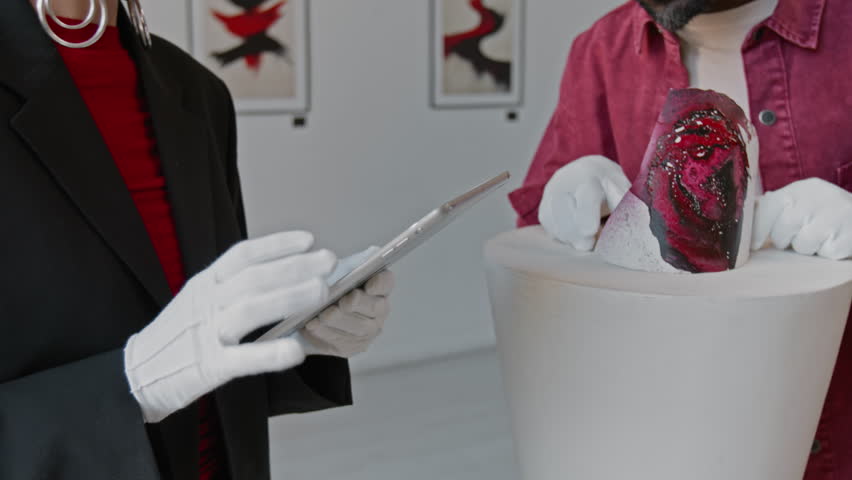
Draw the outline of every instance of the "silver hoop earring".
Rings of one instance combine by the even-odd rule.
[[[132,24],[146,49],[151,47],[151,37],[140,1],[141,0],[125,0]]]
[[[69,48],[85,48],[90,46],[97,42],[104,34],[108,21],[105,0],[90,0],[90,7],[86,19],[77,24],[70,25],[59,20],[54,13],[49,0],[37,0],[36,5],[37,15],[42,26],[45,31],[56,43]],[[98,25],[97,29],[93,36],[87,40],[82,42],[69,42],[60,37],[51,27],[48,17],[63,28],[73,30],[82,28],[91,24],[95,14],[96,9],[100,10]]]
[[[52,21],[59,25],[61,27],[70,30],[82,29],[91,24],[94,19],[96,12],[96,4],[93,0],[89,2],[89,8],[86,16],[83,20],[76,24],[68,24],[63,21],[53,12],[51,0],[46,0],[45,4],[46,10]]]

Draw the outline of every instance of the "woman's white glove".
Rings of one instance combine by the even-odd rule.
[[[284,370],[302,364],[306,353],[296,339],[288,338],[260,343],[239,343],[244,336],[261,327],[308,308],[314,308],[326,300],[328,293],[326,278],[336,265],[336,256],[327,250],[306,253],[313,245],[313,236],[305,232],[285,232],[239,243],[226,252],[209,267],[192,278],[151,324],[129,339],[124,349],[125,371],[133,394],[141,408],[146,422],[157,422],[234,378]]]
[[[811,178],[792,183],[776,191],[768,192],[758,199],[755,215],[752,243],[752,249],[756,250],[761,248],[770,240],[775,247],[782,250],[792,246],[793,250],[804,255],[818,255],[829,259],[840,260],[852,257],[852,193],[821,179]]]
[[[348,358],[365,351],[381,332],[390,310],[388,297],[394,286],[394,277],[391,271],[383,271],[371,278],[362,289],[357,289],[343,298],[335,305],[325,310],[317,317],[308,322],[305,327],[293,336],[302,345],[306,355],[327,355]],[[329,284],[332,284],[353,270],[377,251],[378,247],[372,247],[364,251],[341,260],[336,270],[329,277]]]
[[[362,251],[339,260],[336,267],[332,273],[328,276],[326,280],[329,287],[333,285],[364,263],[372,256],[378,252],[380,248],[376,246],[372,246]]]
[[[630,182],[619,165],[608,158],[598,155],[579,158],[558,170],[549,181],[545,187],[539,209],[539,220],[544,229],[554,238],[579,250],[590,251],[594,248],[602,217],[609,214],[618,204],[631,186]]]

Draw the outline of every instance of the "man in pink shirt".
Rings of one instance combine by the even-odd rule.
[[[721,91],[739,103],[754,124],[759,142],[760,183],[767,194],[760,199],[755,223],[756,249],[767,241],[778,247],[835,259],[849,258],[852,251],[852,119],[852,3],[847,0],[631,0],[602,18],[573,42],[561,86],[559,101],[522,187],[511,193],[509,198],[519,217],[519,227],[541,223],[551,235],[580,249],[592,249],[602,209],[613,208],[638,172],[655,121],[669,89],[695,87]],[[847,329],[806,472],[805,480],[852,480],[852,328]]]

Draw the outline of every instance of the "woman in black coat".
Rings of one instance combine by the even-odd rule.
[[[0,9],[0,278],[0,479],[176,479],[223,478],[254,480],[269,478],[268,416],[322,409],[351,403],[347,357],[364,350],[381,329],[393,278],[386,274],[313,321],[299,336],[262,347],[240,343],[250,332],[291,312],[324,300],[326,278],[336,263],[330,251],[308,253],[313,238],[305,232],[290,232],[247,241],[236,158],[235,113],[225,85],[186,54],[162,39],[148,37],[136,0],[129,1],[129,17],[115,0],[53,0],[51,9],[44,0],[3,0]],[[93,24],[79,31],[62,27],[84,17],[94,7]],[[100,29],[101,12],[112,26]]]

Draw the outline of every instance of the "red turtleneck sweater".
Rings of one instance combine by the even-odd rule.
[[[150,115],[142,91],[142,86],[135,63],[120,41],[118,28],[108,27],[102,38],[93,46],[83,49],[74,49],[58,46],[59,51],[109,150],[121,174],[134,201],[164,270],[168,283],[173,294],[180,290],[186,280],[164,177],[162,172]],[[212,399],[207,396],[199,400],[200,476],[201,480],[218,480],[225,476],[218,419]],[[68,41],[83,41],[93,34],[94,27],[76,31],[67,31],[55,25],[55,29]],[[75,23],[72,19],[65,22]]]

